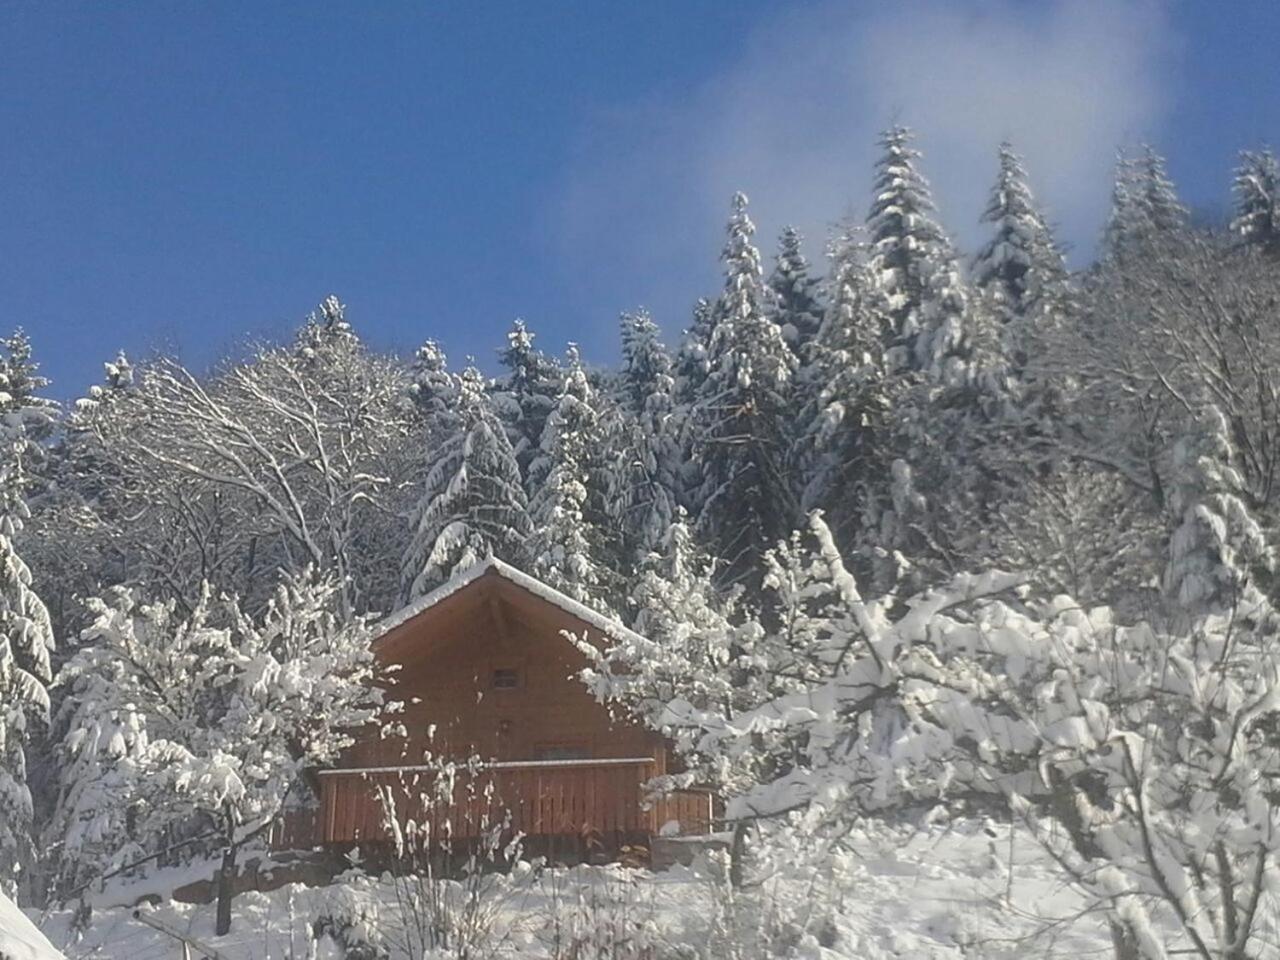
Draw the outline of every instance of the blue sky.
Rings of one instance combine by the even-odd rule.
[[[784,222],[800,224],[816,257],[832,220],[865,207],[875,131],[896,118],[917,127],[947,226],[972,248],[996,142],[1008,135],[1026,155],[1034,183],[1079,260],[1088,254],[1105,212],[1108,173],[1116,146],[1149,138],[1164,151],[1187,201],[1210,214],[1222,212],[1236,150],[1280,137],[1280,81],[1274,73],[1280,3],[1138,4],[1079,0],[877,4],[736,2],[340,4],[228,3],[5,4],[0,15],[0,328],[26,327],[60,399],[80,395],[118,348],[138,357],[164,349],[199,367],[257,337],[284,337],[324,295],[337,292],[361,334],[377,346],[407,353],[426,336],[439,338],[456,362],[473,353],[488,367],[513,317],[524,316],[550,350],[578,340],[591,360],[613,361],[617,311],[647,304],[674,341],[696,296],[715,292],[721,227],[732,190],[746,189],[767,252]]]

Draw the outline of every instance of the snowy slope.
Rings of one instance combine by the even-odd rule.
[[[64,960],[63,955],[58,951],[15,904],[0,894],[0,960]]]

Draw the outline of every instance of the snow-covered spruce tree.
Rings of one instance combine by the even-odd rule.
[[[531,495],[541,478],[533,475],[532,465],[538,454],[546,420],[557,403],[563,387],[563,374],[557,363],[533,345],[535,337],[523,320],[517,319],[507,335],[507,346],[500,354],[500,359],[507,372],[495,385],[494,401],[505,426],[518,463],[527,495]]]
[[[816,338],[822,319],[822,308],[819,298],[819,281],[809,275],[809,264],[802,252],[803,239],[796,228],[789,226],[783,229],[773,270],[768,279],[768,284],[773,293],[774,318],[788,344],[797,357],[804,358],[809,344]]]
[[[681,467],[678,474],[679,484],[679,503],[694,517],[700,512],[703,481],[699,459],[700,455],[693,415],[694,401],[701,392],[709,371],[709,346],[715,306],[711,300],[700,298],[694,308],[690,326],[684,331],[674,362],[674,395],[673,429],[680,442]]]
[[[725,288],[715,306],[708,348],[708,373],[695,396],[690,414],[691,434],[702,472],[697,530],[712,552],[725,561],[724,575],[728,581],[759,582],[763,553],[790,531],[799,508],[787,468],[790,440],[790,396],[797,363],[773,317],[763,280],[759,253],[751,241],[755,229],[747,214],[747,197],[735,194],[724,252]]]
[[[337,296],[331,294],[308,316],[295,338],[295,351],[300,358],[306,360],[323,360],[329,352],[351,345],[358,339],[352,326],[345,316],[346,307]]]
[[[1104,234],[1104,245],[1108,256],[1119,260],[1150,255],[1152,245],[1177,236],[1187,224],[1187,211],[1178,198],[1175,187],[1167,172],[1164,158],[1149,145],[1144,145],[1137,157],[1129,157],[1122,152],[1118,155],[1112,197],[1112,206]]]
[[[1234,179],[1235,209],[1230,229],[1246,243],[1258,246],[1269,253],[1280,252],[1280,164],[1270,149],[1255,151],[1242,151]]]
[[[891,370],[925,371],[937,381],[954,382],[964,378],[963,359],[967,351],[965,332],[966,293],[951,243],[934,217],[935,208],[927,180],[915,169],[920,153],[911,146],[914,134],[907,128],[895,125],[884,133],[879,142],[883,152],[877,163],[872,200],[867,220],[869,239],[869,274],[890,320],[888,358]]]
[[[1170,233],[1186,226],[1188,219],[1188,210],[1178,198],[1175,185],[1169,175],[1164,157],[1148,144],[1144,144],[1139,155],[1133,162],[1133,195],[1142,216],[1153,231]]]
[[[1001,144],[999,176],[982,219],[994,226],[994,234],[975,260],[973,274],[976,296],[972,303],[973,358],[970,377],[984,390],[986,400],[978,453],[1004,498],[1018,495],[1025,484],[1034,482],[1056,466],[1046,463],[1053,445],[1052,434],[1064,415],[1062,398],[1064,378],[1057,352],[1069,319],[1078,311],[1063,256],[1034,201],[1020,159],[1007,144]]]
[[[93,423],[132,416],[129,404],[119,404],[134,388],[134,368],[122,352],[104,365],[105,378],[72,404],[44,449],[41,473],[47,481],[24,528],[20,547],[50,612],[56,637],[74,636],[84,624],[78,622],[82,597],[99,593],[107,584],[124,580],[131,552],[126,545],[144,526],[136,510],[128,510],[129,489],[115,460],[116,451],[104,447]]]
[[[857,228],[846,222],[832,240],[828,253],[830,268],[826,279],[825,308],[821,326],[804,359],[797,378],[797,423],[791,459],[801,483],[801,502],[805,510],[824,509],[842,544],[850,542],[858,522],[869,483],[882,464],[878,448],[887,431],[888,404],[884,350],[887,319],[881,310],[879,298],[870,295],[865,265],[865,252]]]
[[[1215,404],[1204,403],[1186,435],[1175,446],[1169,505],[1174,524],[1164,578],[1164,590],[1175,607],[1194,618],[1260,606],[1258,576],[1274,568],[1274,556],[1262,528],[1246,505],[1243,480],[1231,465],[1232,453],[1227,422]]]
[[[599,408],[601,399],[590,382],[576,346],[570,344],[565,365],[564,390],[557,405],[546,420],[539,457],[545,465],[541,471],[545,478],[530,501],[529,512],[533,528],[529,550],[535,574],[572,598],[607,612],[620,591],[616,566],[618,540],[610,520],[612,495],[606,469],[607,447]]]
[[[1065,263],[1046,222],[1036,205],[1020,160],[1007,142],[1000,146],[998,177],[981,220],[993,226],[994,234],[975,258],[972,273],[973,286],[988,297],[1001,330],[1002,352],[1008,359],[1015,374],[1019,374],[1027,365],[1036,327],[1042,320],[1041,314],[1061,299],[1061,289],[1067,280]]]
[[[49,704],[47,685],[51,678],[51,653],[55,644],[48,611],[32,587],[30,571],[14,549],[12,539],[17,524],[16,507],[8,507],[15,512],[0,520],[0,631],[0,887],[12,895],[22,869],[30,864],[30,844],[34,813],[28,777],[32,744],[48,720]]]
[[[471,364],[456,378],[456,427],[434,453],[416,508],[410,513],[410,542],[401,567],[405,599],[412,599],[491,554],[519,565],[525,562],[531,529],[527,502],[514,452],[489,394],[484,376]]]
[[[706,298],[700,298],[694,308],[690,326],[684,331],[674,363],[675,394],[678,404],[691,405],[709,371],[708,352],[714,313],[714,302]]]
[[[149,742],[145,715],[135,704],[119,702],[119,690],[132,684],[127,663],[109,656],[97,656],[91,648],[79,652],[59,672],[54,692],[58,706],[52,725],[58,773],[56,803],[43,834],[47,863],[49,896],[64,901],[75,897],[105,873],[127,869],[164,843],[165,836],[147,836],[138,828],[138,814],[142,811],[136,786],[137,767],[146,761]],[[132,625],[135,632],[169,628],[164,606],[152,607]],[[177,850],[171,858],[157,857],[162,866],[178,861]],[[163,642],[146,638],[141,647]]]
[[[0,401],[0,411],[5,417],[8,426],[15,428],[20,426],[25,437],[24,452],[29,461],[41,453],[36,445],[50,435],[59,408],[55,402],[39,395],[49,384],[49,380],[39,374],[39,364],[34,361],[31,340],[21,328],[8,337],[0,338]]]
[[[54,636],[48,611],[33,585],[31,573],[14,543],[30,515],[26,499],[31,480],[30,468],[39,451],[36,439],[45,433],[52,421],[53,405],[35,394],[47,383],[36,374],[27,338],[20,332],[0,342],[5,351],[0,371],[0,893],[15,894],[23,872],[32,865],[34,810],[28,777],[33,743],[47,722]]]
[[[77,850],[82,858],[90,849],[82,841],[116,839],[128,847],[159,854],[166,835],[204,836],[220,854],[216,934],[230,930],[234,876],[240,851],[270,827],[292,792],[307,789],[300,776],[306,769],[332,762],[353,740],[354,733],[377,720],[384,705],[364,619],[340,619],[337,584],[309,573],[282,581],[261,617],[248,617],[232,597],[215,601],[207,590],[188,618],[180,619],[173,602],[149,605],[125,587],[89,604],[97,619],[58,676],[70,693],[64,708],[70,716],[64,748],[74,757],[99,742],[104,715],[133,730],[133,746],[116,744],[68,772],[86,774],[88,781],[64,784],[67,822],[80,830]],[[94,807],[114,800],[132,813],[132,823],[123,832],[109,814],[92,814]]]
[[[34,813],[28,779],[30,745],[48,719],[49,699],[46,685],[51,679],[50,655],[55,644],[48,611],[32,587],[30,572],[12,544],[24,510],[18,489],[19,478],[8,469],[0,479],[0,494],[6,501],[0,524],[0,889],[10,895],[15,892],[22,870],[30,865],[32,854],[31,835]]]
[[[619,402],[622,409],[622,477],[620,485],[628,554],[638,561],[657,547],[672,523],[680,497],[681,454],[674,394],[673,361],[660,338],[659,328],[646,311],[622,314],[620,320],[623,365],[618,378]]]
[[[426,425],[429,442],[438,441],[440,431],[449,429],[448,418],[455,401],[455,380],[448,372],[446,355],[439,343],[429,338],[417,350],[410,369],[410,380],[408,392],[414,406]]]

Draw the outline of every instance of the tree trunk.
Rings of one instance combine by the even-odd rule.
[[[1109,923],[1114,952],[1116,960],[1142,960],[1142,956],[1135,936],[1130,928],[1126,925],[1113,920]]]
[[[217,883],[217,902],[215,935],[223,936],[230,932],[232,920],[232,902],[234,894],[234,887],[237,851],[237,845],[230,842],[223,855]]]
[[[746,820],[739,820],[735,825],[730,849],[729,868],[729,881],[732,889],[739,889],[743,886],[745,867],[746,841],[748,824]]]

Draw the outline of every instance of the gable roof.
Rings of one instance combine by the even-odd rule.
[[[448,581],[382,620],[374,627],[374,640],[380,638],[466,588],[488,574],[500,577],[618,641],[635,641],[643,638],[614,618],[607,616],[495,557],[490,557],[455,575]]]

